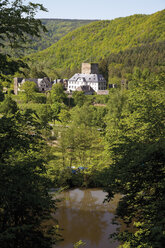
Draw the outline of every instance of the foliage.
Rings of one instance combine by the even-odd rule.
[[[146,46],[148,55],[153,43],[164,42],[164,10],[150,15],[135,15],[117,19],[110,21],[97,21],[77,29],[71,32],[50,47],[29,57],[33,66],[36,62],[40,64],[44,64],[46,73],[49,74],[49,68],[54,67],[57,71],[64,72],[65,76],[66,77],[77,68],[79,73],[81,62],[98,62],[108,57],[113,53],[118,53],[132,48],[137,47],[137,50],[145,52],[145,48]],[[105,62],[100,69],[106,73],[107,66]],[[124,57],[123,60],[129,62],[130,55],[128,59]],[[156,48],[152,48],[154,55],[154,50],[158,50],[158,44]],[[157,61],[159,64],[159,58],[157,55]],[[138,65],[142,59],[138,59]],[[156,66],[156,62],[154,62],[154,66]],[[136,60],[135,55],[133,60]],[[144,59],[146,57],[142,55]],[[105,75],[106,79],[107,75]]]
[[[44,71],[43,72],[41,68],[40,70],[35,67],[33,67],[32,69],[31,67],[30,75],[27,76],[29,77],[30,76],[32,78],[42,78],[47,77],[47,75]]]
[[[61,111],[59,115],[59,119],[64,125],[64,123],[68,123],[70,120],[71,116],[68,110],[66,109],[61,109]]]
[[[55,241],[55,233],[53,227],[47,222],[52,218],[51,215],[55,209],[54,201],[52,201],[51,196],[48,194],[49,182],[42,174],[46,173],[45,164],[47,161],[47,150],[46,145],[39,134],[37,127],[38,125],[31,111],[28,110],[23,113],[19,112],[16,114],[9,117],[2,117],[0,120],[0,198],[0,234],[1,246],[2,248],[31,247],[43,247],[47,248],[52,246]]]
[[[85,102],[85,97],[84,92],[76,91],[73,93],[74,104],[79,106],[80,108]]]
[[[104,122],[104,118],[106,114],[107,113],[106,108],[102,107],[95,107],[91,105],[85,104],[81,107],[79,107],[77,106],[71,110],[71,120],[73,121],[73,125],[78,126],[82,125],[82,124],[87,127],[93,127],[102,128],[103,127],[105,123]]]
[[[61,103],[65,101],[66,99],[66,94],[64,92],[63,85],[60,83],[56,83],[58,84],[54,84],[52,87],[51,92],[51,102],[54,103]]]
[[[55,103],[51,105],[51,107],[52,113],[51,118],[54,122],[55,125],[55,120],[59,120],[59,114],[61,110],[61,106],[62,107],[60,103],[56,102]]]
[[[30,41],[32,37],[39,36],[40,30],[46,31],[45,26],[43,26],[40,20],[34,18],[37,11],[39,10],[46,11],[46,9],[40,4],[29,3],[24,6],[22,0],[16,0],[12,2],[9,0],[4,0],[6,1],[0,0],[0,14],[1,18],[0,37],[0,46],[1,50],[0,55],[1,59],[0,68],[0,74],[13,74],[18,71],[20,66],[25,67],[25,63],[20,60],[12,59],[11,56],[12,53],[16,54],[17,49],[23,47],[26,43]],[[5,46],[5,50],[3,49]]]
[[[68,112],[68,109],[62,109],[59,115],[61,122],[60,126],[54,126],[54,131],[59,134],[57,140],[52,148],[54,151],[54,158],[49,162],[48,171],[49,176],[53,182],[57,187],[62,186],[69,186],[71,187],[76,186],[80,187],[81,186],[100,186],[99,171],[104,167],[105,167],[103,155],[104,144],[101,135],[100,129],[98,130],[99,125],[103,125],[106,112],[103,108],[98,109],[92,106],[85,105],[82,107],[76,107]]]
[[[146,79],[142,79],[142,72],[136,70],[133,87],[128,91],[125,91],[113,97],[109,103],[110,111],[107,117],[107,131],[106,135],[107,145],[106,150],[111,160],[111,167],[105,171],[107,190],[111,199],[117,193],[123,194],[119,203],[116,214],[128,224],[132,223],[134,226],[134,232],[126,231],[116,234],[116,238],[123,243],[121,247],[163,247],[165,242],[163,230],[164,222],[164,206],[165,200],[164,196],[165,174],[165,169],[164,164],[165,158],[164,127],[165,87],[164,89],[165,78],[163,74],[155,77],[151,76]]]
[[[0,88],[0,102],[4,100],[4,95],[2,91],[1,90]]]
[[[17,112],[18,108],[16,102],[13,100],[12,99],[10,95],[8,95],[4,98],[6,99],[0,104],[0,112],[7,115],[8,114],[15,114]]]
[[[107,95],[86,95],[85,98],[86,98],[86,102],[90,104],[106,104],[108,102],[109,96]]]
[[[27,103],[35,99],[35,92],[37,91],[37,87],[35,82],[31,81],[26,81],[26,83],[25,81],[21,87],[21,89],[24,93],[25,98],[24,96],[24,98],[26,103]]]
[[[121,78],[125,78],[129,80],[129,76],[133,73],[135,67],[139,67],[142,70],[146,70],[146,68],[151,72],[158,73],[165,69],[164,59],[165,53],[165,45],[164,40],[163,42],[159,42],[150,44],[145,44],[139,47],[134,47],[124,50],[126,51],[121,51],[118,53],[112,53],[108,56],[102,60],[100,61],[100,65],[101,69],[105,65],[105,70],[102,69],[102,71],[103,75],[108,74],[107,77],[108,76],[109,83],[113,83],[119,85],[121,81]]]
[[[74,248],[79,248],[84,246],[86,244],[81,240],[79,241],[78,242],[74,244]]]
[[[89,173],[91,167],[98,167],[98,162],[101,156],[101,153],[103,148],[101,143],[101,139],[98,132],[94,129],[87,127],[83,125],[77,126],[68,127],[66,131],[61,133],[60,146],[61,151],[62,155],[62,163],[61,167],[65,172],[65,183],[71,187],[76,186],[86,186],[86,187],[90,184],[91,180],[91,173]]]
[[[83,26],[95,20],[77,20],[57,19],[40,19],[43,25],[46,27],[47,31],[45,34],[45,32],[41,32],[41,37],[39,38],[35,38],[33,41],[33,42],[30,47],[27,48],[29,49],[24,49],[24,54],[34,53],[35,52],[43,50],[49,47],[58,41],[64,36],[68,33],[74,30],[79,27]]]
[[[36,111],[39,118],[40,122],[42,128],[48,128],[48,123],[52,118],[52,113],[51,106],[47,104],[43,104],[39,106],[41,107],[36,110],[38,111]]]
[[[2,51],[0,54],[1,55],[0,62],[0,79],[3,79],[1,80],[6,81],[6,78],[8,82],[11,82],[10,78],[7,78],[8,77],[6,76],[13,75],[17,72],[22,72],[23,74],[23,71],[21,71],[25,68],[28,68],[28,65],[20,59],[15,58],[11,58],[8,54],[2,54]],[[1,44],[0,46],[1,48]],[[23,69],[20,69],[21,68]]]
[[[38,103],[45,104],[47,99],[45,94],[41,93],[35,93],[33,102]]]

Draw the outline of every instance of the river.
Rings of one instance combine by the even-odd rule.
[[[106,193],[99,189],[73,189],[61,193],[60,198],[62,199],[58,206],[59,207],[54,218],[58,219],[60,227],[63,229],[61,233],[64,239],[65,240],[53,247],[56,248],[73,248],[73,244],[81,240],[85,243],[84,248],[117,248],[118,244],[109,239],[109,235],[115,231],[118,226],[111,224],[112,219],[114,216],[114,212],[118,201],[121,196],[116,196],[114,200],[110,202],[103,203],[104,198],[105,200]]]

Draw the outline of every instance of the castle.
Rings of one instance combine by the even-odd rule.
[[[88,88],[92,93],[92,91],[98,93],[100,92],[98,91],[104,91],[107,89],[107,85],[106,81],[102,75],[100,73],[99,75],[98,64],[92,63],[82,63],[81,73],[76,73],[73,77],[68,80],[68,89],[67,89],[69,92],[82,90],[83,92],[83,89]]]
[[[71,78],[67,81],[66,79],[60,79],[52,81],[48,78],[47,77],[39,79],[33,78],[24,79],[22,78],[14,78],[14,93],[16,96],[20,90],[21,92],[21,85],[27,81],[32,81],[36,83],[36,88],[37,88],[39,92],[43,92],[50,91],[52,88],[53,84],[60,83],[62,83],[64,87],[65,90],[66,88],[68,92],[77,91],[82,91],[86,94],[92,94],[96,92],[98,94],[107,94],[107,85],[106,81],[103,76],[100,73],[99,75],[98,64],[92,63],[82,63],[81,73],[77,73]]]

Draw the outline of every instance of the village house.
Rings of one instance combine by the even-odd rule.
[[[81,73],[77,73],[71,78],[69,80],[65,79],[57,79],[53,81],[50,81],[50,79],[46,77],[37,79],[35,78],[30,78],[26,79],[22,78],[14,78],[14,93],[16,96],[20,90],[21,92],[21,87],[24,83],[28,81],[34,81],[39,92],[43,92],[50,91],[52,88],[53,84],[59,83],[63,84],[63,86],[66,91],[67,88],[67,92],[80,91],[84,92],[84,94],[88,95],[96,93],[100,95],[103,94],[103,95],[107,95],[108,93],[106,80],[104,78],[99,72],[98,68],[98,64],[92,63],[82,63]]]
[[[53,84],[61,83],[63,86],[65,91],[67,88],[68,80],[66,79],[55,79],[54,81],[50,81],[50,79],[46,77],[42,78],[37,78],[39,79],[33,78],[27,78],[29,79],[19,78],[15,77],[14,80],[14,94],[17,95],[20,90],[21,92],[21,87],[23,84],[24,83],[28,81],[33,82],[37,83],[36,84],[36,86],[39,92],[43,92],[50,91],[52,88]]]
[[[100,93],[101,95],[101,92],[106,90],[107,88],[107,84],[105,79],[104,78],[100,73],[99,75],[98,64],[92,63],[82,63],[81,73],[76,73],[73,77],[68,80],[68,89],[66,89],[70,92],[74,91],[78,91],[82,90],[83,92],[83,88],[84,88],[84,92],[87,94],[93,94],[93,92],[99,93],[99,91],[101,91]],[[83,86],[87,86],[86,87],[81,87]],[[89,89],[89,93],[88,91],[87,89]]]
[[[14,94],[17,95],[20,90],[21,92],[21,87],[23,84],[24,83],[28,81],[35,82],[36,84],[36,86],[39,92],[45,92],[51,90],[53,83],[54,82],[50,82],[49,78],[45,77],[46,78],[41,78],[37,79],[33,78],[26,79],[22,78],[14,78]]]

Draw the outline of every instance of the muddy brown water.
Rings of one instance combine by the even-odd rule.
[[[62,241],[53,248],[73,248],[73,245],[81,239],[85,244],[84,248],[116,248],[119,244],[109,239],[109,235],[115,231],[118,226],[111,223],[114,216],[114,212],[118,201],[119,201],[120,196],[116,196],[114,200],[110,202],[103,203],[106,195],[101,189],[74,189],[63,192],[60,196],[61,201],[58,205],[58,209],[56,213],[55,218],[59,220],[59,225],[63,230],[59,233],[61,233],[65,241]]]

